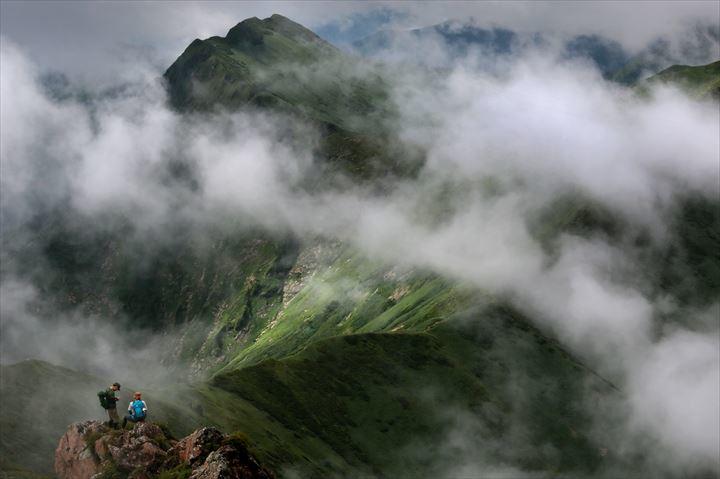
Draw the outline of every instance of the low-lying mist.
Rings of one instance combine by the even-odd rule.
[[[185,117],[168,108],[161,82],[147,80],[119,93],[85,100],[52,98],[38,81],[38,71],[13,44],[2,41],[2,179],[3,262],[2,273],[2,363],[36,357],[76,368],[105,373],[110,358],[113,374],[134,374],[122,359],[135,356],[155,365],[171,336],[137,340],[134,332],[77,311],[50,317],[32,306],[46,296],[29,283],[10,253],[36,216],[60,205],[93,220],[95,228],[118,215],[133,224],[132,234],[149,249],[180,225],[200,238],[207,229],[244,226],[302,238],[333,237],[390,264],[428,269],[496,295],[508,297],[543,329],[552,332],[568,349],[620,388],[624,401],[596,408],[597,432],[626,454],[650,453],[656,466],[668,471],[719,470],[720,338],[718,302],[690,306],[653,289],[646,259],[634,238],[642,236],[650,247],[662,248],[671,239],[671,219],[681,199],[695,196],[718,202],[719,119],[717,104],[696,102],[672,88],[657,88],[649,98],[607,82],[588,66],[539,57],[519,58],[500,75],[488,75],[460,62],[447,75],[407,76],[397,73],[393,79],[393,99],[401,113],[397,125],[404,141],[427,151],[426,163],[416,178],[395,181],[392,191],[378,194],[363,186],[307,190],[301,181],[318,166],[312,147],[316,133],[306,130],[308,148],[286,139],[288,119],[251,111]],[[531,222],[560,196],[579,195],[605,207],[627,227],[621,236],[563,234],[550,252],[532,232]],[[682,316],[683,322],[661,321],[666,316]],[[168,176],[175,164],[185,173]]]

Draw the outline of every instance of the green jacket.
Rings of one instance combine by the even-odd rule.
[[[108,408],[109,409],[116,409],[117,403],[119,399],[116,395],[114,390],[112,388],[108,388],[107,392]]]

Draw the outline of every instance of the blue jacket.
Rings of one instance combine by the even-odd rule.
[[[129,403],[128,410],[133,417],[140,418],[144,418],[147,413],[147,407],[146,403],[142,400],[134,400]]]

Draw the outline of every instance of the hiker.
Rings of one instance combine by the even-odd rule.
[[[115,382],[106,390],[99,392],[98,395],[101,406],[107,410],[109,418],[108,426],[115,428],[119,426],[120,422],[117,410],[117,402],[119,399],[116,395],[116,391],[120,391],[121,385],[117,382]]]
[[[147,414],[147,407],[146,403],[142,399],[142,394],[139,392],[134,392],[134,399],[129,403],[128,410],[129,414],[125,416],[123,422],[122,427],[124,429],[128,421],[135,422],[143,422]]]

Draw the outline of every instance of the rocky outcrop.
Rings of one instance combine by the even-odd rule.
[[[55,455],[55,471],[59,479],[97,479],[107,476],[135,479],[148,479],[166,471],[182,471],[182,476],[194,479],[271,479],[275,476],[257,461],[240,439],[225,434],[214,428],[201,428],[179,441],[169,438],[159,426],[149,422],[136,424],[132,430],[113,430],[96,421],[87,421],[72,424],[60,440]]]
[[[156,471],[160,469],[160,465],[165,461],[167,454],[162,445],[170,444],[161,429],[156,425],[149,423],[139,423],[131,432],[124,432],[118,436],[104,436],[94,442],[94,449],[99,459],[104,462],[108,461],[121,470],[129,470],[142,469],[148,471]]]
[[[237,479],[256,478],[269,479],[273,476],[267,471],[248,453],[247,449],[233,445],[226,444],[209,454],[201,466],[195,469],[189,479]]]
[[[100,434],[107,429],[96,421],[87,421],[72,424],[61,438],[55,453],[54,469],[59,478],[88,478],[99,472],[98,463],[94,450],[94,444],[90,447],[88,441],[91,437]]]
[[[212,451],[220,447],[225,437],[219,430],[210,427],[206,427],[197,430],[176,444],[173,449],[173,453],[179,461],[186,463],[192,466],[202,463]]]

